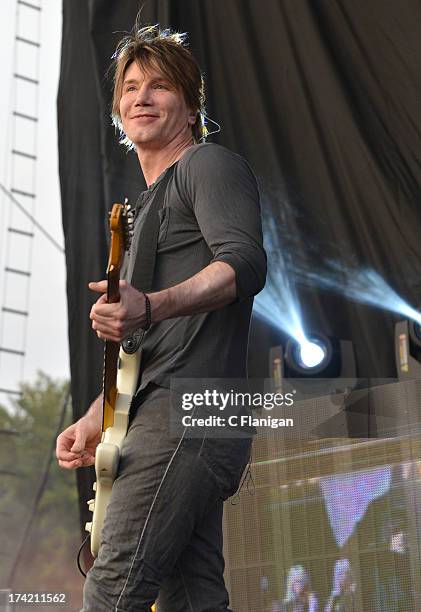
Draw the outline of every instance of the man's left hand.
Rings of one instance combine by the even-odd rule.
[[[116,342],[121,342],[140,328],[146,325],[145,300],[143,295],[133,287],[126,280],[119,280],[120,301],[115,303],[108,303],[106,294],[107,290],[107,281],[103,280],[98,282],[90,282],[89,287],[91,290],[102,294],[101,296],[93,306],[90,313],[90,317],[92,321],[92,327],[96,332],[99,338]]]

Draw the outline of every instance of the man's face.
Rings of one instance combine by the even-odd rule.
[[[146,72],[142,71],[136,62],[132,62],[125,72],[120,103],[120,113],[123,131],[136,147],[157,148],[162,148],[172,143],[182,142],[187,138],[191,137],[191,128],[195,121],[194,115],[187,107],[183,94],[174,88],[161,73],[152,69]]]

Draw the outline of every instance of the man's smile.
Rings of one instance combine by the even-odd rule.
[[[134,116],[129,119],[147,120],[151,119],[155,119],[159,118],[159,115],[149,114],[138,114]]]

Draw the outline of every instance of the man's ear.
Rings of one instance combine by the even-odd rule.
[[[198,113],[193,114],[195,113],[191,112],[188,117],[188,123],[192,125],[196,122],[197,114]]]

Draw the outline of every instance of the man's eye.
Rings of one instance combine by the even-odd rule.
[[[156,83],[154,86],[155,89],[167,89],[167,86],[163,83]]]

